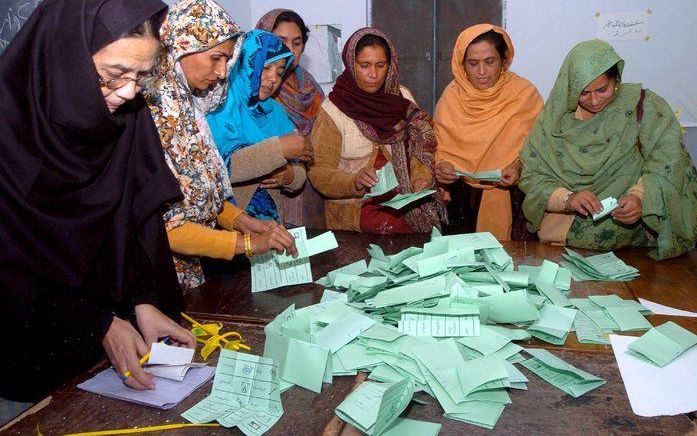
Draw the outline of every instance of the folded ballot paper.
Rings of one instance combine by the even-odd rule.
[[[610,213],[618,207],[618,202],[616,198],[612,197],[608,197],[602,200],[601,199],[601,204],[602,208],[599,212],[592,214],[593,221],[596,221],[604,217]]]
[[[533,357],[521,363],[522,365],[548,382],[558,388],[570,395],[576,398],[606,383],[604,379],[598,377],[581,370],[571,365],[544,349],[525,349],[525,351]]]
[[[399,185],[393,166],[390,162],[389,162],[375,172],[378,178],[378,183],[372,187],[370,192],[364,195],[363,199],[379,196],[385,194],[398,187]]]
[[[628,346],[628,353],[633,356],[660,367],[664,367],[673,361],[689,349],[697,345],[697,335],[670,321],[660,326],[652,328],[638,339],[632,342]]]
[[[473,173],[465,171],[456,170],[455,173],[458,177],[463,177],[479,181],[486,182],[499,182],[501,179],[501,171],[499,168],[498,170],[477,172]]]
[[[368,435],[381,435],[405,409],[411,400],[414,392],[414,387],[411,381],[404,379],[393,383],[381,383],[369,381],[364,381],[339,404],[335,411],[340,418]]]
[[[595,280],[598,281],[631,281],[639,275],[639,270],[628,265],[618,258],[611,252],[585,257],[567,247],[563,257],[567,260],[560,262],[560,265],[571,270],[574,280],[579,281]]]

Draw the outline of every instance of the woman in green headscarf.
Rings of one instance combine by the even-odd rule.
[[[637,84],[620,83],[624,62],[607,42],[592,40],[579,43],[567,55],[545,107],[521,152],[523,166],[520,187],[526,194],[523,210],[530,223],[530,231],[537,231],[541,240],[600,250],[609,250],[625,246],[649,246],[654,248],[648,255],[657,260],[678,256],[693,248],[697,237],[697,172],[681,140],[681,128],[670,107],[661,97]],[[618,207],[604,218],[593,220],[592,214],[602,211],[601,201],[609,197],[617,198]]]

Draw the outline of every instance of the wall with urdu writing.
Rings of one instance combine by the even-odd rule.
[[[511,36],[515,47],[515,55],[512,70],[534,82],[545,100],[549,94],[559,69],[568,51],[578,42],[595,38],[598,20],[605,14],[620,12],[643,12],[647,15],[646,28],[647,40],[615,40],[609,41],[625,61],[623,81],[638,83],[664,97],[676,112],[682,125],[688,130],[685,140],[693,158],[697,162],[697,42],[697,24],[697,0],[595,0],[573,1],[545,0],[504,0],[504,25]]]

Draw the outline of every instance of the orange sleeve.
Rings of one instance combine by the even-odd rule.
[[[244,213],[244,210],[239,208],[228,201],[223,201],[223,207],[221,213],[217,216],[216,220],[218,225],[225,229],[229,231],[234,231],[234,223],[238,217]]]
[[[169,242],[172,252],[185,255],[202,256],[220,259],[230,260],[234,257],[237,238],[239,233],[234,231],[220,230],[213,229],[204,225],[191,222],[185,222],[184,224],[167,232]]]

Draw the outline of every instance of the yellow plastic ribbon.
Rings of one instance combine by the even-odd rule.
[[[103,430],[68,434],[64,436],[93,436],[110,435],[133,434],[150,432],[170,430],[192,427],[218,427],[221,425],[217,423],[201,424],[181,423],[179,424],[172,424],[133,428],[127,429]]]
[[[242,349],[248,351],[252,348],[245,344],[244,341],[239,333],[232,331],[222,334],[219,333],[223,326],[223,323],[202,324],[186,314],[182,312],[181,316],[192,324],[191,332],[195,335],[197,342],[203,344],[201,351],[201,356],[205,361],[215,349],[218,348],[236,351]]]

